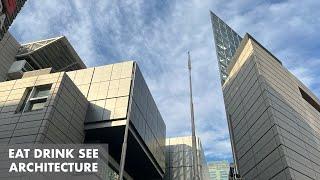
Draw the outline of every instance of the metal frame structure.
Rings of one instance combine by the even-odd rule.
[[[30,64],[36,69],[41,69],[45,68],[52,67],[53,71],[59,72],[60,71],[68,71],[82,69],[87,68],[83,62],[64,35],[59,37],[57,37],[44,40],[37,41],[25,44],[22,44],[16,56],[17,60],[26,60]]]

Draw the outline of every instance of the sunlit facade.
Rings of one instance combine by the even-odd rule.
[[[87,68],[72,47],[66,38],[62,36],[55,38],[33,42],[21,45],[8,33],[6,37],[8,43],[3,44],[4,48],[0,52],[0,57],[2,62],[0,70],[1,79],[0,84],[0,117],[2,132],[0,129],[0,140],[2,144],[45,143],[55,144],[82,143],[99,143],[108,144],[110,177],[118,177],[120,161],[123,156],[122,148],[125,137],[127,141],[124,175],[125,179],[162,179],[165,171],[165,147],[166,127],[137,63],[133,61],[126,61],[119,63],[96,67]],[[124,136],[127,123],[129,127],[128,137]]]
[[[227,68],[227,72],[228,76],[223,85],[223,93],[228,123],[234,154],[234,156],[238,172],[243,179],[279,179],[283,180],[320,179],[320,148],[319,144],[320,140],[320,100],[299,80],[282,65],[281,61],[271,53],[249,34],[246,34],[242,40],[231,61]]]

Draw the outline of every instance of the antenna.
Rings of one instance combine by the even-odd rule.
[[[192,179],[196,180],[200,180],[199,176],[198,167],[198,162],[197,149],[197,145],[195,132],[195,128],[194,111],[193,102],[192,85],[192,80],[191,75],[192,77],[191,70],[191,60],[190,53],[188,50],[188,61],[189,79],[190,97],[190,103],[191,115],[191,119],[192,137],[192,144],[193,162],[193,166],[194,172],[193,174],[194,178]]]

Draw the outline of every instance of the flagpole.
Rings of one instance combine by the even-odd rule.
[[[193,167],[194,171],[193,172],[194,180],[199,180],[198,163],[197,149],[197,145],[195,131],[195,127],[194,112],[193,101],[192,86],[191,69],[191,62],[190,53],[188,50],[188,61],[189,79],[190,97],[190,101],[191,119],[192,137],[192,145],[193,163]]]

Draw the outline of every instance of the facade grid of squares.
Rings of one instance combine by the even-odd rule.
[[[216,52],[217,56],[220,73],[221,83],[222,84],[224,83],[228,76],[227,69],[242,39],[239,35],[222,20],[216,15],[215,14],[211,12],[211,20],[212,24],[215,43]]]
[[[0,142],[3,144],[38,143],[82,143],[84,139],[83,124],[87,107],[87,101],[77,88],[67,76],[65,73],[53,73],[55,74],[50,74],[31,77],[15,80],[0,83],[0,111],[0,123],[1,121]],[[20,112],[19,110],[26,97],[25,94],[31,88],[40,86],[49,85],[51,86],[50,92],[43,107],[33,111]]]
[[[233,128],[236,156],[240,173],[245,179],[320,179],[320,158],[320,122],[320,113],[302,97],[300,89],[307,93],[313,100],[319,104],[318,98],[305,86],[285,68],[277,60],[249,35],[246,35],[238,54],[235,58],[236,62],[230,71],[230,75],[223,87],[224,96],[228,118],[231,123],[231,128]]]
[[[67,72],[67,74],[74,83],[80,90],[84,96],[88,99],[89,105],[86,117],[85,124],[109,121],[125,120],[128,116],[129,110],[129,104],[131,104],[130,116],[130,120],[142,139],[161,168],[164,170],[165,166],[165,124],[142,75],[138,66],[132,61],[124,62],[97,67]],[[133,85],[134,81],[134,86],[132,94],[132,101],[130,101],[131,86]]]

